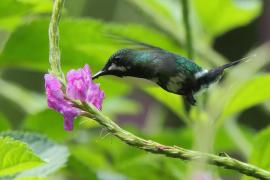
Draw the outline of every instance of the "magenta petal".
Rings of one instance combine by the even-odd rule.
[[[64,128],[69,131],[73,129],[73,124],[74,118],[80,114],[80,110],[72,106],[72,102],[68,101],[67,99],[79,100],[85,102],[92,104],[97,108],[101,110],[104,97],[104,92],[100,89],[99,85],[92,83],[91,73],[88,65],[86,65],[82,68],[77,70],[70,70],[67,74],[67,80],[66,95],[62,90],[62,86],[59,80],[54,76],[50,74],[45,74],[44,79],[45,77],[45,86],[48,104],[49,107],[61,113],[64,117]]]
[[[73,122],[76,116],[78,116],[79,112],[77,109],[73,108],[69,108],[65,109],[62,113],[64,116],[64,126],[65,130],[69,131],[73,130]]]
[[[102,104],[104,97],[105,96],[103,91],[101,90],[100,89],[99,85],[95,84],[92,84],[89,90],[88,91],[86,102],[87,100],[87,102],[92,104],[97,108],[101,110],[102,108]]]
[[[61,84],[58,80],[57,78],[50,74],[45,74],[45,87],[47,98],[48,105],[49,107],[54,109],[58,111],[60,111],[64,103],[65,105],[64,99],[64,95],[61,89]]]
[[[85,65],[82,69],[74,70],[70,70],[67,74],[67,95],[72,98],[78,100],[89,103],[93,104],[96,108],[100,109],[102,108],[102,104],[104,97],[104,92],[100,90],[99,85],[97,85],[92,82],[91,73],[88,65]]]
[[[79,115],[79,111],[77,108],[73,107],[71,102],[67,101],[64,96],[64,94],[61,88],[62,88],[62,86],[58,79],[52,75],[50,74],[45,74],[44,79],[45,77],[45,88],[47,97],[48,107],[54,109],[59,112],[64,116],[65,122],[65,129],[68,130],[72,130],[73,128],[73,119],[77,116]]]
[[[67,91],[66,91],[68,96],[74,99],[78,99],[82,101],[85,101],[87,94],[87,90],[88,90],[90,85],[92,82],[89,66],[85,64],[84,68],[76,70],[70,70],[67,74],[67,82],[68,80],[67,87]]]

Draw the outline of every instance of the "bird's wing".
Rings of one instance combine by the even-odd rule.
[[[133,46],[136,50],[136,48],[141,49],[145,49],[160,50],[164,50],[160,48],[159,47],[148,44],[134,39],[132,39],[123,35],[115,34],[109,33],[111,34],[107,34],[107,36],[114,40],[115,40],[122,44],[129,45]]]

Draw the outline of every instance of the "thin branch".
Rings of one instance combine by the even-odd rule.
[[[173,158],[190,161],[199,162],[206,162],[209,164],[225,168],[226,169],[230,169],[246,175],[261,179],[270,179],[270,172],[247,163],[242,162],[230,157],[226,155],[221,156],[190,150],[175,146],[169,146],[161,144],[151,140],[147,140],[139,137],[125,130],[120,127],[109,118],[107,117],[101,112],[92,106],[84,110],[90,113],[86,113],[85,116],[93,119],[93,115],[96,121],[104,127],[113,135],[125,143],[132,146],[152,153],[164,155]]]
[[[186,44],[188,56],[188,57],[191,61],[194,57],[193,48],[193,44],[192,31],[190,23],[189,4],[188,0],[181,0],[182,6],[182,12],[184,24],[186,37],[185,40],[186,38]]]
[[[143,139],[121,128],[115,123],[101,112],[91,105],[91,107],[86,104],[77,104],[77,102],[73,102],[77,107],[82,109],[82,110],[86,111],[83,115],[92,119],[94,119],[100,124],[105,127],[108,131],[121,140],[127,144],[152,153],[165,155],[169,157],[192,161],[200,162],[204,162],[206,160],[210,164],[234,170],[246,175],[254,177],[261,179],[270,179],[270,172],[252,165],[248,164],[226,156],[219,156],[201,152],[189,150],[175,146],[169,146],[157,143],[158,142]],[[63,6],[63,0],[55,0],[53,10],[50,26],[49,32],[50,50],[50,61],[52,73],[54,73],[58,78],[63,78],[63,74],[61,70],[60,61],[60,53],[58,41],[59,41],[59,35],[58,27],[60,19],[61,10]]]
[[[53,10],[49,27],[49,47],[50,51],[49,56],[49,60],[51,68],[51,73],[55,75],[57,77],[63,82],[64,82],[64,77],[63,73],[61,69],[60,57],[59,40],[59,22],[60,22],[62,7],[63,9],[64,0],[54,0]]]

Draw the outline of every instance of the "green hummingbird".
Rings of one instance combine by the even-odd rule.
[[[114,53],[109,59],[101,71],[97,72],[92,78],[95,79],[104,75],[112,75],[120,77],[128,76],[146,79],[152,81],[168,92],[184,96],[191,105],[195,105],[196,101],[194,97],[194,94],[205,88],[209,87],[209,85],[219,80],[222,76],[225,69],[236,65],[244,61],[246,59],[243,59],[226,64],[209,70],[203,68],[186,58],[157,47],[147,44],[141,42],[133,41],[134,42],[141,47],[136,49],[126,48],[121,49]]]

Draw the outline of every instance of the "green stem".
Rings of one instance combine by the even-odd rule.
[[[57,77],[63,82],[65,81],[65,79],[63,73],[61,69],[60,57],[59,40],[59,22],[60,22],[62,7],[63,9],[64,0],[54,0],[53,10],[49,27],[49,45],[50,51],[49,56],[49,60],[51,68],[51,73]]]
[[[157,143],[158,142],[143,139],[129,132],[124,130],[94,107],[92,105],[91,107],[86,104],[78,104],[75,102],[73,102],[76,106],[87,112],[81,114],[92,119],[94,119],[100,124],[105,127],[108,131],[121,140],[127,144],[152,153],[165,155],[169,157],[192,161],[200,162],[204,162],[206,160],[207,163],[233,170],[237,171],[243,174],[261,179],[270,179],[270,172],[252,165],[248,164],[226,156],[219,156],[201,152],[197,151],[194,151],[175,146],[169,146]],[[59,41],[58,31],[58,27],[60,19],[61,10],[63,6],[63,0],[55,0],[53,10],[50,26],[49,32],[50,48],[50,61],[52,73],[54,73],[58,77],[63,78],[63,74],[61,70],[60,61],[60,54],[58,41]]]
[[[206,162],[209,164],[237,171],[248,176],[250,176],[261,179],[270,179],[270,172],[252,165],[239,161],[228,156],[219,156],[207,153],[185,149],[180,147],[174,146],[169,146],[161,144],[151,140],[147,140],[139,137],[125,130],[120,127],[109,118],[107,117],[101,112],[94,107],[90,107],[86,108],[83,106],[81,108],[88,112],[84,116],[94,119],[116,137],[125,143],[132,146],[152,153],[164,155],[173,158],[190,161],[199,162]]]
[[[246,158],[250,155],[252,147],[249,141],[248,141],[239,127],[239,125],[237,125],[237,123],[236,119],[232,119],[234,118],[230,119],[227,119],[224,125],[225,130],[230,138],[236,145]]]
[[[184,24],[186,37],[186,44],[188,56],[189,59],[192,60],[194,58],[193,49],[192,30],[190,24],[189,11],[189,7],[188,0],[181,0],[182,4],[182,11]]]

